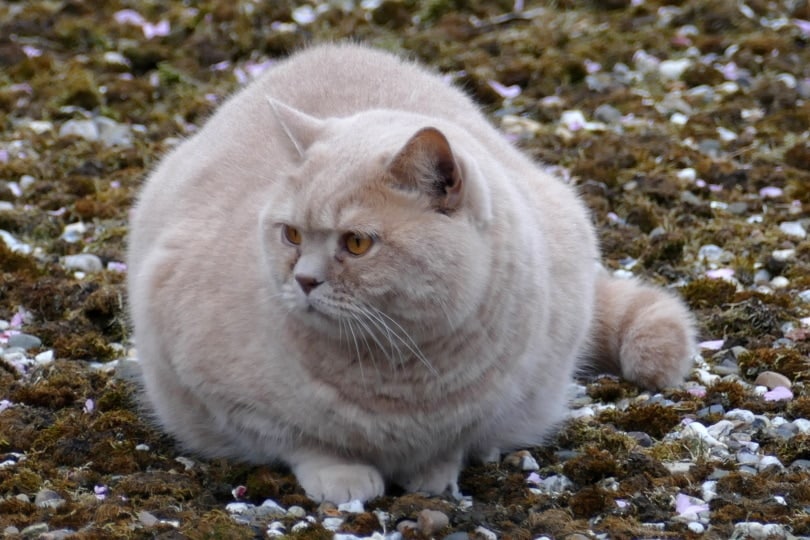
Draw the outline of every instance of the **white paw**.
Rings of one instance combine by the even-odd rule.
[[[423,492],[432,495],[441,495],[447,493],[455,498],[460,498],[461,494],[458,487],[458,478],[461,466],[459,462],[442,462],[433,467],[423,471],[411,473],[407,477],[403,477],[401,484],[408,492]]]
[[[308,496],[317,502],[326,501],[339,504],[353,500],[365,501],[383,495],[385,486],[383,479],[378,470],[371,466],[362,464],[334,464],[318,466],[302,464],[294,468],[295,475]]]

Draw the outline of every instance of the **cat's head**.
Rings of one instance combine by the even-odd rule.
[[[320,120],[274,101],[270,103],[286,138],[272,151],[289,152],[291,169],[279,174],[260,219],[266,268],[279,293],[278,303],[297,321],[337,337],[409,349],[411,340],[426,340],[452,331],[476,310],[487,288],[489,261],[498,247],[488,245],[488,227],[491,217],[489,190],[473,159],[466,155],[461,142],[456,149],[442,131],[404,113],[369,112],[346,118]]]

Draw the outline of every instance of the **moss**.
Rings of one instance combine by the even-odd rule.
[[[192,523],[188,523],[180,528],[180,532],[186,537],[191,540],[247,540],[255,538],[254,532],[250,529],[236,522],[225,512],[218,510],[213,510],[202,515]]]
[[[753,380],[761,371],[775,371],[786,376],[794,382],[810,380],[810,360],[798,350],[783,348],[775,349],[761,348],[744,352],[738,359],[742,373]]]
[[[607,410],[600,414],[599,419],[603,422],[610,422],[625,431],[641,431],[659,439],[672,430],[680,422],[680,414],[672,407],[667,407],[656,403],[650,404],[639,404],[633,403],[625,411]]]
[[[589,446],[584,449],[582,454],[565,462],[563,466],[563,472],[573,481],[582,486],[594,483],[602,479],[609,477],[617,476],[620,472],[620,468],[614,456],[609,452],[593,446]]]
[[[699,278],[682,287],[680,291],[684,299],[692,309],[700,309],[718,306],[731,302],[736,292],[736,285],[721,279]]]

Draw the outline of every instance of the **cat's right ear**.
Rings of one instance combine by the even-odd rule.
[[[299,110],[289,106],[267,95],[266,97],[275,117],[287,138],[297,153],[299,157],[303,157],[306,150],[315,140],[323,127],[324,121],[309,115]]]

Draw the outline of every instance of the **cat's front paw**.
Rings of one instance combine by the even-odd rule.
[[[376,468],[363,464],[336,463],[325,465],[301,465],[294,468],[295,475],[309,498],[318,502],[327,501],[338,504],[354,500],[365,501],[383,495],[385,486],[382,476]]]
[[[457,499],[461,498],[461,494],[458,486],[458,478],[462,464],[458,461],[454,461],[442,462],[425,470],[411,473],[404,477],[400,483],[408,492],[421,492],[436,495],[448,494]]]

